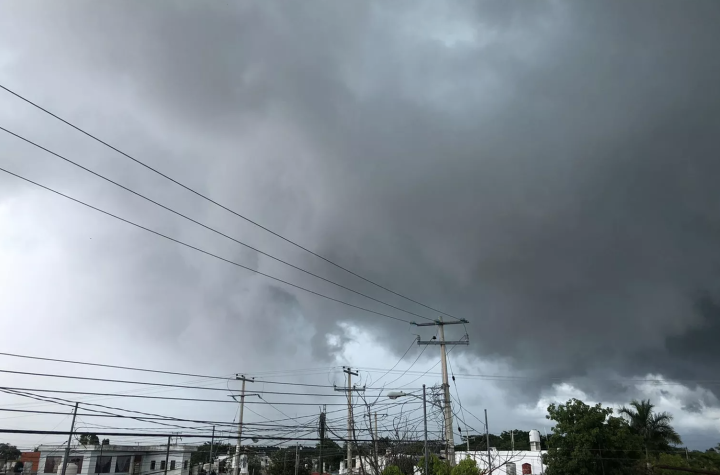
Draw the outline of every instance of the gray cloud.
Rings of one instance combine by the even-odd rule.
[[[269,2],[203,5],[170,3],[6,5],[0,23],[11,57],[4,68],[9,84],[107,137],[113,142],[269,226],[391,288],[471,320],[469,353],[508,360],[516,371],[539,378],[518,394],[531,398],[552,381],[566,378],[597,394],[632,395],[621,385],[598,383],[599,376],[659,374],[681,379],[710,379],[719,357],[712,332],[720,323],[717,310],[698,310],[699,294],[714,298],[718,273],[718,127],[720,60],[715,52],[720,8],[716,2],[481,2],[465,5],[318,2],[308,5]],[[380,344],[402,352],[407,342],[397,337],[398,325],[285,289],[177,250],[158,253],[158,243],[132,272],[168,284],[152,288],[158,325],[175,320],[179,332],[202,321],[251,324],[222,336],[225,345],[241,338],[250,354],[280,348],[301,353],[292,322],[302,321],[311,359],[331,361],[337,354],[325,335],[343,333],[336,321],[351,321],[376,333]],[[381,296],[379,290],[339,272],[172,188],[153,177],[48,122],[38,136],[208,220],[232,234],[355,288]],[[109,190],[100,199],[276,275],[309,282],[306,278],[189,227]],[[73,186],[95,197],[108,188],[78,174]],[[361,305],[363,300],[320,283],[307,284]],[[69,176],[53,167],[38,173],[65,184]],[[32,132],[38,122],[22,116],[17,127]],[[146,238],[133,233],[124,254]],[[395,304],[423,311],[394,297],[382,296]],[[187,309],[183,317],[167,300]],[[20,192],[11,187],[4,198]]]

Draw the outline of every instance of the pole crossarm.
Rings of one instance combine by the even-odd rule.
[[[469,340],[445,341],[440,341],[434,340],[422,341],[417,339],[418,345],[438,345],[436,346],[443,345],[469,345]]]
[[[411,324],[420,327],[429,326],[446,325],[467,324],[470,322],[466,319],[458,319],[460,320],[447,322],[440,320],[436,320],[432,322],[427,323],[423,323],[411,322]]]

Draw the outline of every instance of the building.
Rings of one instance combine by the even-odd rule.
[[[148,446],[94,445],[71,447],[68,466],[73,463],[77,468],[76,473],[74,467],[68,472],[86,475],[110,473],[136,475],[190,475],[190,456],[197,448],[193,446],[175,445],[170,445],[168,454],[168,445]],[[39,449],[40,455],[38,461],[38,474],[61,474],[64,445],[41,445]]]
[[[23,462],[23,472],[27,472],[29,471],[35,473],[38,471],[39,462],[40,456],[40,452],[22,452],[21,454],[20,461]]]
[[[546,471],[547,467],[542,463],[542,455],[547,452],[541,450],[540,441],[540,434],[537,430],[530,431],[530,444],[531,450],[527,451],[499,451],[493,448],[490,451],[490,465],[488,462],[488,451],[455,451],[456,463],[468,457],[474,459],[481,471],[487,470],[489,464],[493,475],[543,475]]]

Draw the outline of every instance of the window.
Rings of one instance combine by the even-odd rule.
[[[102,456],[97,458],[96,462],[95,473],[110,473],[111,469],[112,456]]]
[[[506,474],[509,475],[516,475],[516,465],[517,464],[510,462],[506,464]]]
[[[155,470],[156,466],[156,460],[155,462],[154,460],[150,462],[150,470]]]
[[[75,464],[78,468],[77,473],[81,473],[82,469],[83,461],[83,456],[74,456],[69,458],[69,463]]]
[[[62,457],[60,456],[47,456],[45,462],[44,473],[56,473],[61,463]]]
[[[132,456],[128,455],[126,456],[118,456],[116,460],[115,473],[128,473],[130,470]]]
[[[189,462],[188,460],[184,460],[183,463],[183,469],[187,469],[188,467]]]
[[[170,470],[175,470],[176,466],[176,462],[175,460],[171,460],[170,463]]]
[[[166,466],[166,462],[165,460],[161,460],[160,465],[160,470],[164,470]]]

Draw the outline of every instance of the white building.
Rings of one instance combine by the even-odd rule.
[[[84,446],[71,447],[67,473],[88,475],[112,473],[134,475],[189,475],[191,454],[197,449],[193,446],[171,445],[168,456],[167,445],[149,446],[93,445]],[[60,474],[65,447],[61,445],[41,445],[39,449],[40,455],[38,474]]]
[[[541,475],[545,473],[547,468],[542,462],[542,455],[547,452],[541,450],[540,439],[540,432],[533,429],[530,433],[530,444],[531,450],[527,451],[501,451],[491,448],[489,458],[491,463],[488,463],[488,451],[475,451],[471,452],[455,451],[456,463],[468,457],[475,460],[481,472],[487,470],[489,465],[493,475]]]

